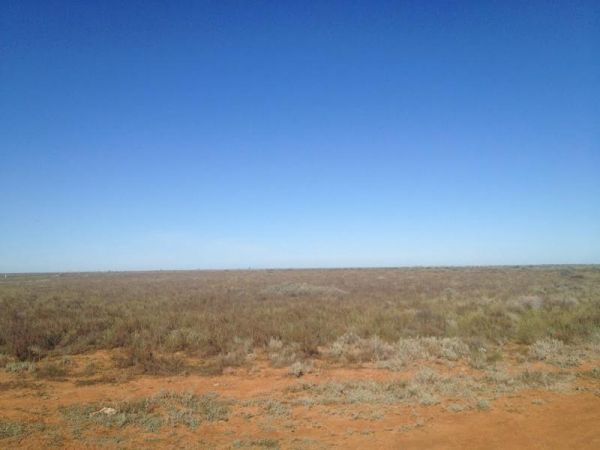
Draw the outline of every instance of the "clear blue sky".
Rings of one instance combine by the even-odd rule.
[[[599,1],[495,2],[377,2],[79,1],[75,2],[4,0],[0,6],[0,271],[38,271],[196,268],[567,263],[600,263],[600,5]]]

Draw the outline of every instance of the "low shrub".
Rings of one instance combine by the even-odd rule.
[[[296,377],[300,377],[311,372],[312,372],[313,367],[310,362],[302,361],[296,361],[290,366],[289,370],[289,374]]]

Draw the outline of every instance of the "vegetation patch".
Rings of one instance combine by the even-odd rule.
[[[541,389],[553,391],[563,391],[569,389],[575,377],[572,374],[564,372],[556,372],[534,371],[526,370],[516,375],[512,375],[504,370],[498,370],[494,369],[488,371],[483,381],[492,389],[498,393],[510,393],[525,389]]]
[[[361,380],[342,382],[330,382],[319,384],[303,383],[288,389],[289,393],[295,395],[294,402],[298,404],[308,405],[317,404],[351,404],[358,403],[381,404],[392,404],[402,402],[415,402],[425,405],[433,405],[439,403],[441,398],[454,398],[469,401],[475,400],[475,391],[479,389],[478,383],[466,376],[443,377],[431,369],[423,369],[410,381],[377,382],[369,380]]]
[[[0,354],[0,368],[3,368],[8,364],[12,362],[13,362],[14,358],[9,355],[8,355],[1,353]]]
[[[311,373],[313,369],[313,364],[309,361],[297,361],[289,367],[288,373],[293,376],[298,378],[306,374]]]
[[[560,372],[525,371],[514,376],[500,370],[489,370],[486,376],[478,380],[464,374],[444,376],[429,368],[422,368],[410,381],[400,381],[378,382],[370,380],[360,380],[340,382],[328,382],[320,384],[310,383],[301,383],[286,389],[293,403],[308,406],[318,404],[327,405],[365,403],[370,404],[391,404],[403,402],[416,403],[426,406],[435,405],[443,401],[450,402],[450,405],[460,405],[460,410],[473,409],[485,410],[489,408],[489,402],[486,398],[491,394],[515,392],[524,389],[541,389],[555,391],[563,391],[569,388],[574,378],[572,374]],[[452,411],[458,411],[458,406],[451,406]]]
[[[302,356],[300,350],[299,345],[296,343],[285,345],[281,339],[272,337],[269,340],[267,347],[267,355],[273,367],[282,367],[287,366],[295,362]]]
[[[221,400],[214,394],[209,394],[198,396],[191,393],[179,393],[164,391],[154,396],[131,401],[125,401],[106,406],[99,404],[77,405],[61,408],[61,414],[74,428],[83,429],[98,425],[113,428],[120,428],[128,426],[134,426],[156,432],[166,425],[172,426],[183,425],[193,429],[205,421],[211,422],[228,419],[229,411],[228,403]]]
[[[0,439],[5,439],[10,438],[19,437],[23,435],[28,432],[28,426],[24,424],[16,422],[8,421],[0,419]]]
[[[556,339],[546,338],[545,339],[539,340],[530,346],[529,350],[529,354],[532,359],[543,361],[562,367],[569,367],[578,366],[582,360],[581,355],[577,348],[565,345],[563,342]]]
[[[159,354],[154,350],[150,344],[142,339],[138,338],[134,343],[123,352],[116,354],[113,358],[115,363],[118,368],[132,368],[141,373],[153,375],[176,375],[182,373],[185,369],[185,363],[182,357],[176,354]]]
[[[384,341],[377,336],[362,338],[355,333],[349,332],[340,337],[325,351],[325,355],[335,361],[343,363],[376,362],[378,367],[396,370],[400,370],[408,364],[415,361],[441,359],[451,361],[456,361],[471,354],[469,348],[460,338],[443,338],[433,337],[411,338],[403,338],[392,344]]]
[[[264,294],[273,295],[278,295],[291,297],[314,296],[327,296],[331,295],[336,296],[347,294],[347,292],[341,289],[331,286],[319,286],[303,282],[301,283],[284,283],[267,287],[263,291]]]
[[[264,438],[259,439],[253,439],[237,440],[232,443],[232,447],[236,449],[241,448],[245,449],[254,448],[279,449],[279,445],[278,441],[274,439]]]
[[[14,362],[10,362],[5,365],[6,372],[13,373],[32,373],[36,371],[36,366],[34,362],[26,361],[18,361]]]
[[[600,380],[600,367],[593,367],[591,370],[581,373],[581,375],[591,378]]]
[[[37,365],[34,373],[37,378],[44,379],[48,379],[63,380],[67,374],[67,364],[58,362],[45,362],[47,363]]]
[[[30,282],[34,276],[14,277],[0,285],[0,365],[15,371],[14,360],[36,362],[57,354],[70,355],[101,349],[119,349],[118,366],[150,374],[176,374],[188,371],[180,352],[206,360],[220,359],[219,363],[205,368],[207,373],[218,373],[223,367],[242,365],[259,349],[266,349],[274,366],[286,367],[299,360],[323,356],[339,363],[375,362],[392,369],[403,367],[410,361],[437,358],[450,361],[471,358],[471,340],[497,345],[511,342],[532,345],[554,339],[568,346],[581,346],[591,342],[600,331],[600,271],[596,266],[550,267],[463,268],[294,271],[202,272],[88,274],[50,277],[43,283]],[[479,368],[489,363],[477,354],[472,363]],[[577,361],[560,356],[556,365],[572,365]],[[532,350],[532,358],[541,355],[537,348]],[[573,276],[561,275],[567,269]]]
[[[222,357],[222,361],[224,366],[234,367],[243,365],[251,358],[254,356],[253,351],[253,343],[251,339],[245,339],[235,336],[227,351]]]

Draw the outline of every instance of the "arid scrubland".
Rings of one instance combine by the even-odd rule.
[[[171,429],[190,446],[202,448],[329,448],[343,441],[352,448],[370,433],[320,436],[319,422],[380,424],[383,432],[409,433],[426,425],[427,412],[489,414],[504,399],[542,395],[600,395],[600,266],[527,267],[218,271],[11,275],[0,281],[0,407],[28,392],[32,412],[49,400],[56,413],[0,413],[0,445],[103,446],[172,445],[162,431]],[[232,435],[226,424],[250,427],[246,437]],[[391,419],[410,409],[411,419]],[[141,430],[145,440],[131,435],[128,430]],[[143,382],[154,386],[146,390],[135,384]]]
[[[519,268],[332,270],[123,273],[12,276],[0,282],[0,345],[3,361],[41,361],[47,356],[64,356],[101,349],[124,349],[126,355],[121,362],[149,371],[162,369],[157,358],[178,353],[209,359],[220,358],[220,367],[240,364],[255,351],[278,353],[277,358],[324,358],[342,362],[381,361],[429,356],[458,359],[488,348],[496,349],[509,343],[533,345],[532,356],[542,359],[555,357],[544,353],[560,353],[564,345],[593,343],[600,328],[600,267],[523,267]]]

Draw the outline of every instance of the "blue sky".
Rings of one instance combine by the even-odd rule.
[[[6,0],[0,11],[0,271],[51,271],[208,268],[600,263],[600,2],[507,2],[225,2],[67,2]]]

